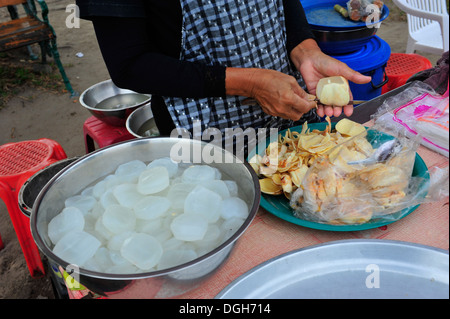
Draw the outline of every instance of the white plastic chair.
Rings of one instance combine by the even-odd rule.
[[[440,55],[449,50],[449,17],[445,0],[392,0],[398,7],[407,14],[409,34],[406,51],[406,53],[414,53],[416,50],[423,51],[433,54]]]

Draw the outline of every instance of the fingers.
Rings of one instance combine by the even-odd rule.
[[[272,105],[273,106],[262,103],[260,103],[265,113],[275,116],[281,117],[285,119],[289,119],[294,121],[298,121],[303,115],[313,108],[315,108],[317,104],[313,101],[306,100],[297,95],[293,93],[289,98],[286,98],[281,101],[274,102]]]
[[[336,117],[340,116],[342,112],[342,108],[338,107],[319,105],[317,110],[317,114],[321,117],[327,116],[332,117]]]
[[[297,121],[306,113],[313,108],[317,108],[317,105],[313,98],[302,89],[294,77],[288,76],[289,77],[278,78],[279,82],[271,82],[271,89],[277,88],[272,92],[266,90],[262,91],[257,95],[255,97],[264,112],[270,115],[292,120]]]
[[[292,99],[291,110],[292,110],[289,114],[289,119],[296,121],[298,121],[303,115],[304,114],[308,112],[312,109],[317,107],[317,104],[311,96],[301,89],[297,93],[293,93]]]
[[[341,65],[340,75],[341,75],[348,80],[357,84],[365,84],[369,83],[372,79],[370,76],[366,76],[352,69],[345,64],[343,62]]]
[[[345,115],[348,117],[350,117],[353,113],[354,109],[353,105],[347,105],[345,106],[344,106],[343,110]]]
[[[306,113],[317,106],[315,101],[300,86],[295,77],[272,70],[264,70],[260,69],[258,77],[253,78],[254,84],[250,95],[244,95],[256,100],[266,114],[296,121]]]
[[[286,119],[297,121],[306,113],[311,109],[316,107],[316,102],[307,101],[302,99],[297,96],[292,103],[282,103],[271,106],[265,106],[262,102],[260,104],[264,111],[266,113],[273,116],[277,116]]]
[[[327,116],[332,117],[332,116],[337,117],[339,117],[342,113],[342,112],[348,117],[349,117],[353,114],[354,108],[352,105],[347,105],[343,107],[339,107],[327,106],[319,105],[317,110],[317,114],[321,117]]]

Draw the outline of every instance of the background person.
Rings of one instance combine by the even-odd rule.
[[[194,121],[201,121],[202,131],[210,127],[217,128],[223,132],[225,128],[248,128],[275,127],[282,129],[308,121],[317,123],[323,115],[340,116],[343,108],[319,107],[316,112],[316,104],[310,100],[307,91],[315,95],[315,88],[320,78],[337,75],[341,75],[353,82],[361,84],[370,82],[370,78],[350,69],[343,63],[322,53],[314,39],[299,0],[216,0],[145,0],[110,0],[107,5],[103,0],[77,0],[81,18],[92,20],[103,57],[113,82],[120,87],[143,93],[152,94],[152,108],[158,128],[163,135],[169,135],[174,128],[179,127],[192,131]],[[352,114],[353,106],[345,106],[342,111],[348,116]],[[249,97],[258,103],[247,103]]]

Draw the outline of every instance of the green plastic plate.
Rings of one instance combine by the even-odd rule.
[[[284,195],[273,196],[275,195],[262,194],[260,205],[270,213],[284,220],[297,225],[309,228],[330,231],[357,231],[371,229],[387,225],[399,220],[405,217],[417,209],[420,205],[409,207],[395,213],[391,214],[389,218],[385,218],[373,219],[368,222],[363,224],[341,225],[335,225],[315,222],[301,219],[293,215],[293,211],[289,204],[289,202]],[[428,168],[422,158],[416,153],[415,163],[413,169],[412,176],[421,176],[429,180]],[[312,123],[307,125],[310,130],[317,129],[323,131],[326,127],[327,123]],[[387,140],[392,138],[392,136],[380,132],[376,132],[381,134],[382,138],[377,140],[383,142],[383,138]],[[290,129],[292,131],[296,131],[301,132],[301,125]],[[255,154],[255,149],[250,154],[249,159]],[[285,130],[278,133],[283,135],[287,132]],[[333,129],[336,123],[332,123],[332,127]],[[260,153],[264,153],[264,149],[258,153]],[[369,134],[374,131],[372,129]],[[270,143],[267,140],[267,145]]]

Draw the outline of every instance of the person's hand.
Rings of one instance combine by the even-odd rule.
[[[255,100],[267,114],[284,118],[296,121],[300,119],[303,115],[316,106],[316,103],[311,98],[300,86],[295,78],[280,72],[272,70],[264,69],[242,68],[227,68],[226,79],[226,88],[227,94],[245,96]]]
[[[342,76],[348,80],[357,84],[365,84],[371,82],[371,77],[362,75],[362,74],[350,68],[344,63],[327,55],[322,52],[315,41],[310,39],[304,41],[291,51],[291,59],[299,71],[302,75],[310,94],[316,94],[316,87],[318,82],[321,78],[333,76]],[[353,112],[353,105],[349,105],[342,107],[327,106],[319,105],[318,107],[317,114],[322,117],[326,115],[329,116],[340,116],[343,111],[346,116],[351,116]]]

